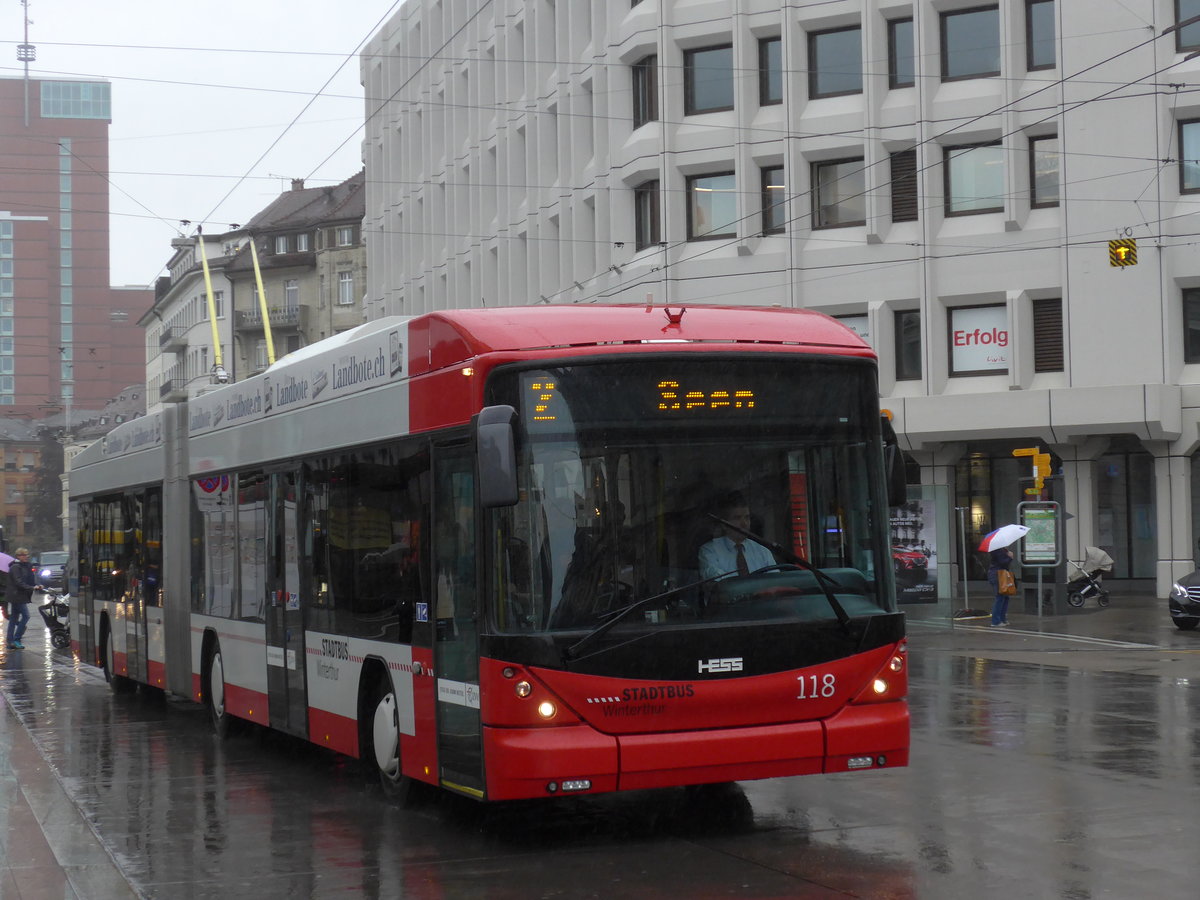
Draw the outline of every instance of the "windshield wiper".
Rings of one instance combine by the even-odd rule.
[[[807,560],[788,549],[761,536],[710,513],[708,518],[763,545],[777,555],[782,557],[788,562],[812,573],[821,589],[842,629],[848,633],[850,618],[831,588],[842,589],[843,585]]]
[[[630,613],[689,590],[727,577],[737,572],[728,572],[670,589],[664,592],[644,598],[612,612],[609,619],[585,635],[581,639],[564,650],[563,655],[566,661],[577,659],[584,648],[606,633]]]

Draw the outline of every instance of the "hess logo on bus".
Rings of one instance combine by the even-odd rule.
[[[702,674],[707,673],[711,674],[715,673],[738,672],[743,670],[743,657],[737,657],[735,658],[718,658],[698,661],[698,671]]]

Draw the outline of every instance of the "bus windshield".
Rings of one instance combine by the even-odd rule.
[[[895,610],[884,495],[875,376],[869,362],[792,354],[706,355],[688,359],[653,357],[536,369],[498,370],[489,386],[492,399],[518,409],[519,502],[490,513],[492,626],[504,634],[593,630],[637,603],[636,613],[622,617],[620,629],[774,620],[814,621],[834,618],[830,590],[851,618]],[[827,579],[794,565],[796,557],[822,569]]]

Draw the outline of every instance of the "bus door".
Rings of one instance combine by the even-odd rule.
[[[269,713],[271,727],[303,737],[308,735],[305,670],[306,666],[304,622],[299,586],[299,554],[297,524],[296,473],[288,471],[270,474],[268,483],[266,529],[266,630]]]
[[[480,725],[476,559],[474,455],[466,445],[436,447],[433,522],[434,593],[435,615],[434,668],[437,678],[438,755],[442,785],[475,796],[484,796],[483,767]]]
[[[150,684],[148,668],[148,631],[146,585],[146,562],[144,525],[150,504],[161,503],[161,489],[154,488],[144,493],[127,494],[122,501],[122,516],[125,527],[120,544],[124,555],[122,572],[118,582],[122,589],[120,594],[115,597],[122,605],[117,614],[118,619],[123,615],[124,621],[115,625],[124,632],[124,648],[127,677],[139,683]]]

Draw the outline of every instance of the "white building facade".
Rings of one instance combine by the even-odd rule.
[[[845,318],[880,354],[880,391],[926,485],[944,485],[974,536],[1015,518],[1030,463],[1011,451],[1035,446],[1053,453],[1051,493],[1066,509],[1066,554],[1079,560],[1086,545],[1102,545],[1117,561],[1117,577],[1152,579],[1160,592],[1193,567],[1200,502],[1200,252],[1200,70],[1198,0],[610,0],[409,0],[363,53],[369,315],[406,314],[464,306],[636,302],[678,305],[710,303],[807,307]]]

